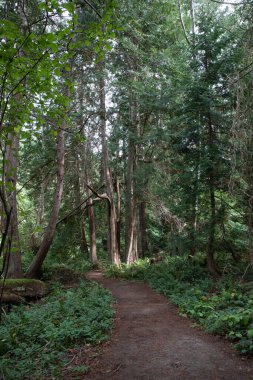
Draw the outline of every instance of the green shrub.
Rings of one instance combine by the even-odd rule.
[[[253,354],[253,291],[241,287],[238,281],[230,274],[225,274],[220,281],[214,282],[200,260],[190,260],[186,257],[166,257],[163,261],[151,266],[147,261],[141,260],[131,266],[124,265],[120,268],[112,267],[107,268],[107,275],[125,278],[142,280],[148,283],[152,288],[170,298],[170,300],[178,306],[181,314],[194,319],[210,333],[223,335],[236,342],[235,346],[241,353],[251,355]]]
[[[97,344],[106,339],[106,335],[111,326],[114,312],[111,306],[112,302],[112,298],[109,292],[95,284],[90,284],[83,282],[75,289],[69,290],[64,292],[60,286],[55,286],[50,296],[39,304],[31,307],[15,307],[12,312],[8,314],[4,317],[0,326],[0,366],[3,378],[10,380],[39,379],[50,378],[50,376],[60,376],[60,369],[64,364],[64,352],[66,348],[75,346],[78,342],[82,343]]]

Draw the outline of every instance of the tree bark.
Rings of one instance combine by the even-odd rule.
[[[136,149],[135,142],[132,136],[136,136],[137,130],[137,107],[136,102],[132,102],[130,106],[130,114],[131,126],[129,135],[128,148],[127,168],[126,179],[126,240],[125,244],[126,248],[126,258],[127,264],[131,264],[137,260],[138,260],[138,244],[137,221],[137,204],[135,183],[135,179],[134,177],[136,169]]]
[[[90,197],[87,201],[88,211],[89,229],[90,245],[90,260],[95,264],[97,263],[97,259],[96,238],[96,232],[95,215],[94,210],[92,204],[92,199],[91,197],[92,193],[90,189],[88,187],[88,194],[87,192],[88,197]],[[90,143],[88,140],[86,152],[86,156],[85,179],[86,185],[90,186],[91,184],[91,169],[90,164],[91,166],[90,157]]]
[[[112,174],[109,165],[109,160],[107,143],[106,130],[106,117],[105,94],[104,64],[102,62],[101,69],[101,75],[99,83],[100,101],[100,129],[102,149],[103,175],[106,187],[106,191],[108,199],[108,216],[109,220],[110,254],[111,262],[116,265],[119,266],[121,262],[119,252],[117,238],[117,217],[116,208],[113,195],[113,185]]]
[[[36,227],[41,226],[43,225],[44,221],[45,200],[45,192],[48,184],[50,180],[50,176],[49,176],[41,183],[40,188],[40,192],[38,201],[37,205],[36,216]],[[31,241],[30,244],[32,251],[35,255],[36,254],[38,250],[41,243],[41,231],[39,232],[34,232],[31,237]],[[43,173],[40,174],[43,175]]]
[[[85,231],[84,219],[84,215],[82,214],[79,219],[79,223],[80,243],[80,248],[86,258],[88,256],[89,252],[86,236]],[[76,170],[76,174],[75,183],[74,185],[75,189],[76,207],[81,203],[81,199],[80,182],[80,176],[79,159],[77,151],[75,155]]]
[[[193,191],[192,207],[190,221],[190,225],[189,238],[190,242],[189,253],[190,258],[194,256],[196,253],[196,239],[197,227],[198,219],[199,197],[199,191],[200,169],[200,152],[197,154],[197,159],[195,167]],[[200,143],[199,143],[197,147],[198,150],[200,151]]]
[[[208,268],[211,274],[216,278],[220,276],[220,273],[216,265],[214,257],[215,251],[214,245],[215,239],[216,217],[216,211],[215,188],[214,170],[213,165],[213,155],[212,151],[214,142],[214,133],[213,129],[211,115],[209,111],[208,116],[208,137],[209,159],[209,173],[208,177],[209,189],[210,214],[209,228],[209,232],[207,250],[207,262]]]
[[[14,105],[15,103],[14,111],[10,112],[8,123],[12,128],[10,133],[8,133],[7,140],[5,143],[5,150],[3,159],[6,160],[6,164],[3,164],[3,174],[4,178],[3,183],[6,188],[2,192],[6,208],[6,219],[5,223],[8,227],[6,232],[7,242],[7,247],[4,260],[4,276],[7,278],[18,278],[23,277],[22,269],[21,252],[18,223],[17,198],[17,172],[19,163],[18,159],[19,153],[19,146],[20,134],[15,131],[15,127],[20,127],[18,118],[16,112],[19,112],[21,106],[23,108],[23,95],[20,93],[13,95],[15,100]],[[20,26],[20,32],[23,37],[26,33],[26,21],[24,16],[26,7],[26,4],[17,3],[17,10],[18,22]],[[17,53],[19,57],[23,57],[24,53],[21,48]],[[13,12],[15,10],[14,2],[10,6]],[[21,85],[25,87],[25,82]]]
[[[251,264],[253,267],[253,208],[252,199],[249,203],[248,216],[248,233],[249,251]]]
[[[190,0],[190,9],[191,25],[192,23],[191,27],[192,31],[193,45],[195,49],[195,27],[196,29],[195,22],[195,18],[194,1],[192,0]]]
[[[117,241],[119,254],[120,254],[121,248],[121,205],[120,188],[120,183],[118,177],[116,180],[116,184],[117,202]]]
[[[59,132],[58,136],[57,151],[57,179],[52,210],[49,222],[44,234],[44,237],[38,251],[31,264],[27,272],[26,277],[31,278],[37,278],[40,274],[42,265],[44,261],[52,243],[54,236],[56,228],[58,217],[60,207],[63,193],[64,167],[64,155],[65,151],[64,147],[65,143],[65,129],[66,128],[62,127]]]
[[[18,221],[16,192],[17,180],[18,157],[19,151],[19,135],[14,133],[8,135],[8,140],[10,141],[10,145],[7,145],[6,149],[6,153],[5,160],[6,158],[5,176],[6,194],[9,211],[11,209],[10,223],[7,234],[8,248],[6,251],[4,261],[5,265],[4,270],[4,275],[8,278],[19,278],[23,277],[22,271],[21,256],[21,251],[19,237]]]
[[[140,241],[141,245],[140,250],[141,257],[145,257],[148,251],[147,229],[146,220],[146,203],[145,201],[141,201],[139,205],[139,216],[140,234]]]
[[[88,208],[89,227],[90,241],[90,260],[95,264],[97,263],[97,259],[96,242],[96,232],[95,217],[94,210],[92,206],[91,206],[89,207]],[[91,197],[87,202],[88,205],[91,205],[92,203]],[[88,194],[89,196],[89,191]]]

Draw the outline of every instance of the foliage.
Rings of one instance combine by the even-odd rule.
[[[56,139],[60,131],[65,130],[66,142],[64,189],[54,240],[44,264],[44,278],[50,277],[60,265],[85,273],[91,266],[87,259],[92,247],[88,237],[92,229],[87,200],[92,187],[92,206],[95,214],[96,246],[99,260],[106,259],[108,246],[108,213],[102,169],[101,123],[107,124],[108,160],[113,181],[113,199],[117,205],[117,236],[123,258],[130,241],[146,257],[152,252],[162,251],[183,256],[167,258],[152,266],[147,258],[131,266],[107,267],[108,275],[147,281],[156,289],[168,296],[179,306],[182,313],[194,318],[209,331],[221,333],[238,340],[238,348],[243,352],[251,352],[251,295],[241,289],[233,277],[245,271],[245,252],[250,251],[253,264],[252,149],[252,6],[251,1],[239,2],[233,10],[214,1],[202,0],[181,0],[180,10],[176,0],[103,1],[11,0],[0,3],[1,28],[0,67],[0,127],[1,139],[0,168],[0,219],[3,256],[7,257],[12,237],[22,256],[23,274],[38,251],[50,218],[55,191],[56,157]],[[214,284],[207,271],[207,262],[213,275],[219,275],[219,267],[224,269],[224,280]],[[16,234],[5,232],[9,215],[12,219],[9,229],[15,228]],[[131,222],[138,234],[129,234]],[[252,278],[252,269],[245,274]],[[190,261],[182,255],[194,257]]]
[[[141,280],[146,282],[152,286],[155,290],[163,294],[179,307],[181,315],[190,317],[195,320],[209,332],[211,333],[223,335],[235,342],[235,347],[243,354],[253,355],[253,290],[248,290],[240,284],[239,280],[233,277],[229,274],[225,275],[220,281],[216,282],[211,278],[204,267],[194,260],[190,260],[184,257],[167,257],[161,262],[153,265],[149,264],[148,260],[141,260],[130,266],[124,265],[120,268],[112,266],[106,268],[105,272],[109,276]]]
[[[94,283],[81,282],[78,288],[65,291],[58,285],[53,286],[50,296],[37,305],[26,307],[14,307],[10,313],[4,316],[0,329],[1,340],[0,345],[1,356],[0,363],[3,378],[16,380],[49,378],[51,376],[59,378],[61,368],[67,363],[64,354],[66,348],[75,346],[79,344],[97,344],[106,339],[107,333],[111,327],[112,319],[114,313],[111,307],[112,298],[109,292]]]
[[[76,209],[78,203],[87,197],[87,170],[93,188],[98,189],[103,181],[101,177],[101,144],[99,132],[101,63],[105,66],[106,115],[110,169],[114,181],[120,184],[121,217],[121,252],[127,245],[128,238],[123,238],[128,217],[127,172],[130,144],[136,153],[132,176],[134,180],[134,194],[136,198],[136,214],[144,203],[143,224],[138,238],[145,243],[142,255],[163,250],[172,254],[194,253],[199,250],[205,252],[208,241],[213,240],[212,252],[227,252],[238,257],[247,250],[247,201],[237,194],[231,194],[229,186],[237,189],[244,185],[240,178],[243,160],[238,156],[234,174],[231,170],[233,155],[229,138],[234,115],[234,95],[231,84],[244,65],[251,67],[251,53],[241,46],[243,27],[247,27],[246,18],[238,16],[244,7],[238,6],[238,12],[225,10],[219,4],[205,0],[195,1],[181,0],[182,16],[190,44],[186,42],[179,16],[177,2],[168,0],[148,2],[143,0],[122,2],[113,0],[86,2],[48,0],[27,2],[21,0],[8,2],[0,7],[3,24],[1,28],[0,67],[3,73],[0,88],[2,134],[8,148],[10,133],[20,139],[18,167],[11,168],[17,173],[18,222],[23,268],[27,269],[34,253],[38,250],[51,212],[55,181],[55,139],[63,124],[66,128],[65,187],[59,218],[69,215],[57,228],[51,252],[61,262],[70,262],[78,253],[82,244],[80,224],[88,240],[89,229],[87,211],[83,208]],[[95,201],[94,206],[96,220],[98,256],[105,250],[107,237],[107,204]],[[0,185],[3,195],[11,184],[4,174],[5,156],[0,156],[2,179]],[[247,103],[250,111],[251,99],[248,95],[252,83],[248,83],[248,89],[241,99]],[[164,209],[182,228],[178,228],[162,213]],[[210,141],[207,122],[209,117],[214,136]],[[212,216],[209,194],[212,187],[214,203]],[[249,130],[243,140],[249,141],[251,123],[248,117]],[[210,173],[213,169],[214,179],[210,184]],[[190,2],[196,15],[191,17]],[[83,253],[88,254],[89,241]],[[212,235],[209,229],[213,223]],[[134,113],[136,121],[131,120]]]
[[[60,268],[66,268],[72,270],[78,274],[84,276],[88,271],[92,269],[92,263],[88,259],[83,257],[83,253],[79,252],[75,252],[74,249],[70,254],[69,251],[67,256],[63,253],[59,253],[54,256],[50,254],[45,261],[43,267],[43,278],[54,278],[53,275],[54,271]]]

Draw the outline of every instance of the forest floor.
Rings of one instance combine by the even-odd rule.
[[[143,380],[246,380],[253,379],[253,359],[242,358],[225,339],[210,335],[193,325],[192,320],[179,316],[177,308],[162,295],[155,293],[147,284],[116,279],[107,279],[99,272],[93,271],[88,274],[88,279],[96,281],[110,290],[115,298],[116,317],[109,341],[103,344],[100,348],[88,353],[90,372],[81,379],[90,380]]]

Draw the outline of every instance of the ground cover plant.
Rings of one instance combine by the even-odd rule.
[[[29,296],[7,292],[8,281],[26,280],[59,281],[67,290],[54,289],[55,294],[33,307],[27,304],[5,316],[0,329],[1,363],[4,378],[41,379],[58,378],[65,359],[62,353],[79,339],[92,344],[101,340],[109,323],[111,310],[102,291],[86,284],[78,287],[74,271],[82,275],[90,269],[101,268],[106,260],[114,265],[107,270],[112,275],[145,281],[179,306],[181,314],[193,318],[211,333],[219,333],[232,339],[242,353],[253,354],[252,290],[241,285],[241,280],[253,281],[253,270],[246,280],[247,268],[253,268],[253,156],[252,152],[253,132],[253,0],[131,0],[127,1],[111,0],[0,0],[0,219],[0,284],[6,291],[2,293],[0,301],[26,303]],[[162,253],[171,256],[161,261],[143,258]],[[85,369],[79,366],[77,373]]]
[[[13,307],[11,312],[3,317],[0,327],[0,365],[2,378],[10,380],[39,379],[48,379],[61,378],[62,370],[68,361],[66,353],[67,348],[74,348],[86,344],[95,345],[105,340],[111,327],[114,312],[112,308],[112,298],[109,292],[96,284],[83,281],[76,288],[64,290],[60,284],[54,284],[50,295],[37,304],[30,306],[23,306]],[[71,369],[77,373],[89,370],[84,366]]]
[[[185,257],[180,257],[167,257],[162,261],[155,264],[151,265],[148,259],[141,260],[131,265],[123,265],[119,268],[112,266],[107,267],[105,271],[108,276],[139,280],[146,282],[157,291],[165,295],[175,304],[179,307],[180,314],[194,319],[197,323],[205,328],[208,332],[225,336],[233,341],[236,347],[241,353],[251,355],[253,354],[253,290],[239,281],[240,277],[235,278],[231,273],[224,275],[221,280],[216,281],[211,277],[206,269],[196,261],[192,261]]]

